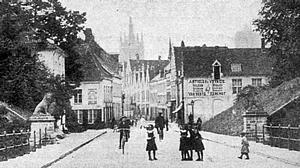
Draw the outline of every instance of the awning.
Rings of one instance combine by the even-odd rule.
[[[176,113],[180,110],[181,110],[183,104],[182,103],[171,113]]]

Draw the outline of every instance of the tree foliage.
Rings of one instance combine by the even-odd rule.
[[[42,99],[46,92],[53,92],[60,112],[64,110],[71,111],[69,100],[72,96],[75,86],[70,84],[70,81],[80,81],[80,76],[78,56],[72,48],[79,42],[78,34],[83,28],[82,24],[85,22],[84,13],[68,11],[56,0],[49,0],[46,2],[38,1],[34,1],[27,4],[8,2],[6,1],[0,2],[0,93],[0,100],[10,104],[14,104],[26,110],[33,111],[35,107]],[[69,77],[66,73],[67,78],[64,78],[50,74],[44,64],[39,61],[36,51],[41,50],[45,47],[47,40],[51,40],[68,54],[66,64],[66,72],[70,72]],[[36,45],[29,44],[24,41],[27,32],[33,32],[32,37]]]
[[[273,75],[270,83],[273,88],[281,84],[282,82],[287,81],[300,76],[300,69],[298,68],[300,63],[300,1],[290,0],[285,1],[281,0],[276,1],[274,0],[264,0],[263,3],[263,7],[259,13],[260,18],[254,21],[254,23],[257,27],[257,31],[259,31],[265,39],[268,44],[270,44],[270,56],[274,58],[275,62],[273,71]]]

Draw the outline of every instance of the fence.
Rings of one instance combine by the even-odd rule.
[[[33,137],[30,137],[31,133],[29,131],[25,132],[21,131],[17,133],[14,131],[11,133],[6,133],[6,131],[3,132],[3,134],[0,134],[0,161],[5,161],[11,158],[16,158],[17,156],[21,156],[27,154],[31,152],[35,152],[37,148],[40,148],[51,142],[51,139],[47,132],[45,127],[45,131],[43,134],[40,128],[38,133],[37,134],[34,130],[33,135]]]
[[[263,125],[263,143],[268,145],[277,147],[282,148],[286,148],[290,150],[296,150],[300,151],[300,125],[297,127],[291,127],[290,125],[286,126],[281,126],[280,123],[277,127],[271,124],[269,125]]]

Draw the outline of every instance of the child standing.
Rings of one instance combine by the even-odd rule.
[[[193,146],[193,148],[197,154],[198,155],[198,159],[195,161],[203,161],[203,151],[205,148],[202,141],[202,137],[198,129],[199,128],[194,128],[193,131],[194,131],[191,137]]]
[[[157,148],[155,141],[154,131],[154,127],[151,123],[147,128],[147,142],[146,151],[148,151],[149,160],[152,161],[152,160],[157,160],[157,157],[156,159],[155,155]],[[151,151],[153,151],[153,159],[152,159],[151,155]]]
[[[188,133],[185,127],[183,126],[181,126],[180,129],[180,137],[181,135],[180,140],[179,151],[181,151],[182,161],[189,160],[188,148],[189,142]]]
[[[242,132],[241,134],[242,138],[242,143],[241,141],[242,146],[241,151],[241,156],[237,157],[240,159],[244,158],[243,157],[243,155],[246,155],[246,158],[244,159],[249,159],[249,151],[250,153],[249,148],[249,143],[246,136],[246,132]]]

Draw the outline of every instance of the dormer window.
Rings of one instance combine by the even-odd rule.
[[[221,77],[221,65],[219,61],[217,60],[212,64],[213,68],[213,79],[216,80],[220,79]]]
[[[231,71],[234,72],[241,72],[242,71],[241,64],[231,64]]]

